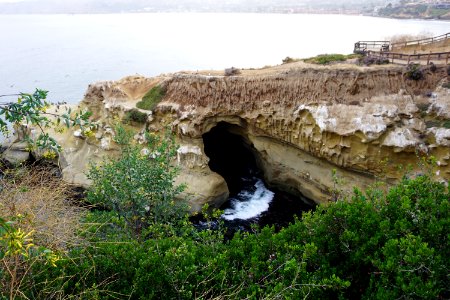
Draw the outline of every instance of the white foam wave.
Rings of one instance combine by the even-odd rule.
[[[231,198],[231,208],[225,209],[222,218],[232,221],[230,220],[240,219],[245,220],[257,217],[258,216],[265,211],[269,210],[269,204],[273,199],[274,193],[266,188],[262,180],[258,179],[254,185],[254,189],[250,190],[244,190],[239,193],[236,198]]]

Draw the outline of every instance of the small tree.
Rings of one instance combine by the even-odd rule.
[[[167,135],[163,138],[153,134],[146,133],[147,147],[143,148],[131,143],[131,134],[122,127],[117,125],[115,141],[123,148],[118,160],[108,159],[99,165],[91,165],[87,177],[92,180],[92,186],[88,194],[88,200],[93,203],[102,205],[109,209],[113,210],[122,218],[137,237],[139,237],[143,229],[151,224],[162,223],[173,223],[183,217],[187,211],[187,205],[181,201],[174,201],[175,196],[183,190],[184,186],[174,186],[174,179],[178,170],[171,165],[171,160],[176,154],[176,146],[172,137]]]
[[[48,91],[38,89],[32,94],[23,93],[11,95],[0,95],[0,97],[13,96],[18,96],[17,102],[10,102],[0,103],[0,133],[5,135],[9,134],[8,122],[18,128],[22,125],[28,125],[37,127],[41,132],[35,141],[31,140],[27,135],[25,138],[29,143],[40,148],[46,148],[55,152],[60,152],[61,148],[53,137],[52,138],[46,130],[51,127],[57,127],[62,123],[68,128],[78,126],[84,134],[88,134],[92,131],[93,124],[89,122],[89,118],[92,114],[88,111],[78,112],[72,113],[72,109],[68,108],[65,113],[61,115],[47,112],[50,104],[46,99]]]

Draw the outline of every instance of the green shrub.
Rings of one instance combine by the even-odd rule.
[[[324,54],[314,57],[310,58],[305,60],[305,62],[311,63],[325,65],[323,64],[328,64],[334,62],[344,61],[347,60],[347,56],[346,55],[338,54]]]
[[[417,81],[422,79],[424,78],[424,74],[419,64],[414,64],[412,63],[407,66],[406,77],[408,79]]]
[[[370,66],[374,64],[379,65],[389,64],[390,63],[389,59],[380,57],[366,56],[359,58],[358,62],[361,66],[362,65]]]
[[[145,110],[153,110],[156,106],[162,99],[164,97],[166,90],[162,87],[157,85],[148,91],[144,96],[141,101],[140,101],[135,105],[139,108]]]
[[[450,120],[445,120],[442,125],[442,127],[449,129],[450,129]]]
[[[88,193],[88,202],[101,205],[117,213],[119,217],[123,218],[136,237],[139,237],[143,229],[153,223],[172,223],[180,219],[187,211],[186,204],[181,201],[174,201],[175,196],[183,190],[184,186],[173,186],[174,179],[177,174],[177,169],[170,166],[171,160],[176,154],[177,149],[172,138],[168,136],[162,138],[152,134],[146,134],[147,145],[145,149],[131,143],[131,134],[126,131],[120,125],[116,129],[116,140],[123,148],[120,156],[117,160],[108,159],[99,165],[91,165],[87,177],[92,180],[92,185]]]
[[[153,222],[149,224],[141,241],[129,237],[122,232],[126,222],[108,212],[93,212],[86,221],[92,227],[85,231],[95,243],[72,250],[71,259],[60,261],[56,270],[45,272],[36,272],[35,282],[58,282],[62,290],[58,296],[84,294],[89,298],[114,299],[261,299],[403,299],[447,299],[450,293],[448,285],[450,208],[449,193],[444,184],[435,182],[426,174],[415,178],[404,178],[387,192],[373,187],[363,192],[355,189],[351,201],[338,201],[318,206],[316,211],[304,213],[302,218],[277,233],[273,227],[255,228],[253,233],[238,232],[230,240],[224,241],[222,232],[209,229],[198,230],[185,219],[178,224]],[[424,165],[424,173],[431,174],[430,166]]]
[[[141,124],[146,123],[148,116],[147,114],[142,112],[137,109],[135,109],[133,108],[125,113],[123,120],[126,123],[134,122],[139,123]]]

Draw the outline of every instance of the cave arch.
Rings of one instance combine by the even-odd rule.
[[[243,190],[243,188],[248,188],[248,183],[254,182],[251,178],[258,178],[264,181],[264,155],[259,153],[253,144],[249,135],[247,124],[244,122],[238,122],[234,124],[224,121],[217,123],[207,132],[202,135],[204,146],[204,152],[209,158],[209,166],[211,170],[222,176],[227,183],[231,199]],[[288,224],[294,220],[294,215],[300,216],[303,211],[314,209],[314,203],[301,195],[296,194],[281,190],[274,186],[270,186],[270,191],[273,192],[273,198],[270,203],[270,208],[259,216],[257,220],[258,224],[262,226],[270,224],[280,228]],[[244,223],[238,222],[239,226],[246,224],[244,219]],[[224,203],[226,209],[228,203]]]
[[[204,149],[205,153],[210,159],[209,164],[210,169],[223,177],[227,183],[231,195],[238,193],[242,187],[242,178],[254,175],[257,176],[262,175],[262,171],[258,166],[258,157],[257,152],[248,138],[244,127],[223,121],[218,123],[213,127],[207,133],[203,134]]]

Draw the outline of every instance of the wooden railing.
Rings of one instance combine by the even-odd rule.
[[[443,41],[450,38],[450,33],[447,33],[442,35],[434,37],[415,40],[403,42],[393,43],[391,45],[391,49],[389,50],[394,51],[395,48],[396,49],[411,46],[415,46],[426,45]]]
[[[364,54],[368,51],[389,51],[389,47],[390,43],[389,41],[359,41],[354,44],[354,53],[360,54]]]
[[[404,61],[408,63],[412,61],[426,61],[428,65],[432,61],[441,61],[445,60],[445,63],[448,64],[450,59],[450,52],[434,52],[418,54],[409,54],[397,52],[403,48],[411,46],[427,45],[444,41],[450,38],[450,32],[442,35],[430,38],[426,38],[422,39],[391,44],[390,41],[360,41],[354,44],[354,53],[363,54],[368,56],[388,59],[393,62],[397,60]],[[394,49],[398,51],[394,53]]]
[[[389,41],[359,41],[354,44],[354,53],[364,54],[368,51],[380,51],[384,52],[389,51],[394,51],[394,49],[397,49],[412,46],[426,45],[443,41],[450,39],[450,32],[442,35],[434,37],[421,39],[417,40],[408,41],[404,42],[392,43]]]
[[[445,64],[448,64],[450,60],[450,52],[431,53],[417,54],[409,54],[389,52],[373,51],[366,51],[367,56],[382,58],[388,59],[393,62],[396,60],[400,60],[404,61],[408,63],[415,61],[426,61],[428,65],[432,61],[441,61],[445,60]]]

